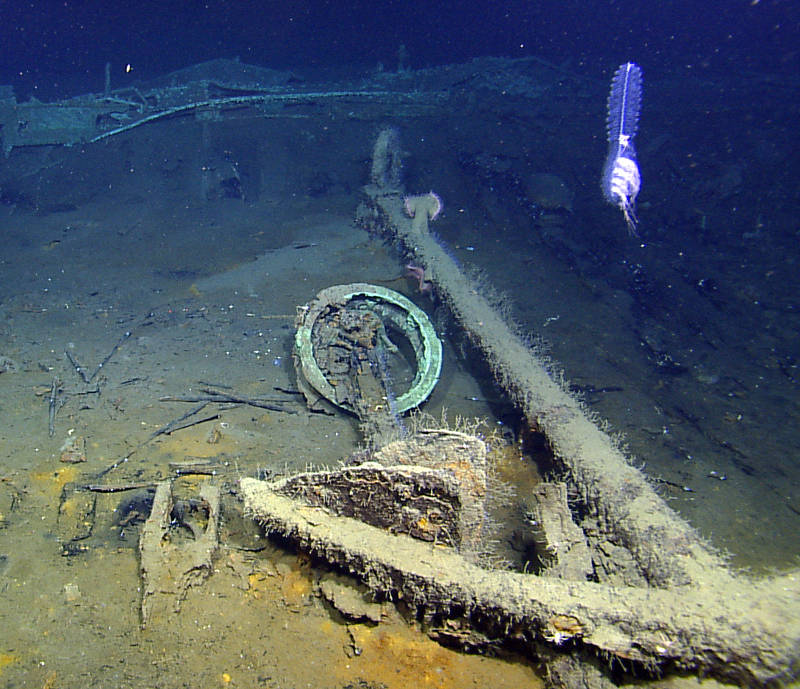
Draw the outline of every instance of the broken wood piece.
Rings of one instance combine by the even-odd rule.
[[[276,402],[271,401],[266,398],[252,398],[237,394],[231,394],[218,391],[211,389],[203,389],[202,392],[214,398],[212,401],[221,401],[244,404],[256,407],[270,410],[296,414],[296,410],[283,407],[280,401]]]
[[[181,461],[170,462],[168,466],[170,471],[178,475],[200,474],[201,475],[215,475],[219,467],[218,462],[210,459],[200,458]]]
[[[100,394],[100,389],[98,384],[94,389],[90,389],[78,391],[66,391],[63,387],[62,381],[58,377],[54,377],[50,387],[43,390],[39,389],[35,389],[35,395],[40,396],[47,394],[49,411],[48,422],[48,432],[50,437],[53,437],[55,433],[55,422],[57,413],[64,405],[71,396],[79,396],[93,394]],[[73,365],[78,366],[71,357],[68,352],[67,355]]]
[[[319,594],[324,599],[343,616],[346,620],[358,622],[367,621],[377,625],[383,620],[385,604],[371,601],[371,593],[362,586],[363,591],[353,584],[353,580],[331,572],[321,580],[318,587]]]
[[[116,460],[98,473],[95,478],[99,479],[102,478],[115,469],[129,461],[129,460],[145,443],[141,443],[135,447],[122,457]]]
[[[162,435],[168,435],[182,426],[180,424],[192,416],[198,413],[207,406],[207,402],[203,400],[202,404],[198,405],[179,417],[162,426],[152,433],[146,440],[142,442],[140,446],[149,442]]]
[[[236,394],[231,394],[212,389],[204,388],[201,395],[173,396],[164,396],[159,398],[160,401],[203,402],[215,402],[220,403],[243,404],[275,411],[296,414],[296,410],[283,406],[281,400],[273,400],[270,398],[252,398]]]
[[[77,361],[71,353],[67,350],[65,351],[65,355],[76,372],[80,377],[87,386],[90,382],[90,379],[85,370]]]
[[[132,331],[126,331],[112,348],[106,357],[101,361],[89,376],[85,368],[80,365],[72,354],[66,349],[65,355],[76,372],[85,384],[90,384],[102,369],[111,359],[123,343],[132,335]]]
[[[583,531],[574,523],[567,501],[566,483],[541,483],[533,487],[529,500],[529,509],[527,517],[535,543],[537,555],[543,568],[542,575],[574,580],[585,581],[593,572],[592,556]]]
[[[220,512],[220,492],[218,487],[205,484],[200,487],[200,497],[208,511],[205,530],[199,537],[184,544],[178,544],[170,537],[173,505],[172,481],[158,483],[150,515],[143,527],[139,540],[140,567],[142,582],[141,620],[143,628],[154,619],[162,620],[169,613],[178,611],[190,588],[202,584],[212,571],[212,560],[218,548],[218,532]]]
[[[62,392],[61,382],[58,377],[54,377],[51,386],[48,400],[49,414],[48,432],[50,437],[53,437],[55,430],[55,419],[57,412],[64,403]]]
[[[88,378],[87,381],[84,376],[85,382],[90,383],[97,375],[100,371],[111,359],[123,343],[132,335],[132,331],[126,331],[112,348],[108,355],[99,363],[93,372]],[[81,373],[82,377],[83,373]]]
[[[153,481],[148,482],[139,482],[112,484],[86,484],[83,488],[88,491],[92,492],[107,493],[123,492],[131,490],[135,490],[145,488],[150,488],[158,484]]]
[[[188,421],[176,426],[165,432],[166,435],[170,435],[176,431],[183,430],[208,422],[218,420],[222,417],[219,413],[199,419]]]

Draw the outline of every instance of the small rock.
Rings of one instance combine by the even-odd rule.
[[[65,440],[60,449],[60,461],[67,463],[79,463],[87,461],[86,452],[86,444],[85,439],[81,436],[69,437]]]
[[[20,367],[15,361],[10,358],[0,354],[0,373],[9,372],[13,373],[18,371]]]
[[[223,437],[223,433],[219,426],[215,426],[211,431],[207,437],[206,442],[210,444],[216,444],[220,443]]]
[[[67,602],[75,602],[81,598],[81,593],[77,584],[71,583],[67,583],[63,588],[65,600]]]
[[[382,604],[366,601],[361,591],[349,584],[333,578],[326,578],[320,583],[319,590],[322,597],[326,600],[348,620],[357,621],[367,620],[374,623],[379,623],[382,618],[383,608]]]

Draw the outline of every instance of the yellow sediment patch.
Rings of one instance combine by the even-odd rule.
[[[248,596],[257,600],[265,597],[267,594],[270,587],[268,575],[262,572],[251,572],[248,577]]]
[[[4,669],[4,668],[14,663],[19,661],[19,656],[14,654],[6,653],[0,653],[0,675]]]
[[[76,466],[63,466],[51,471],[32,472],[31,476],[32,482],[41,492],[53,497],[57,497],[67,483],[74,482],[80,474]]]

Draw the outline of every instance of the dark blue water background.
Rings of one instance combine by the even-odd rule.
[[[243,61],[277,68],[381,63],[394,65],[399,44],[407,46],[411,68],[462,61],[485,55],[518,57],[532,54],[558,63],[569,60],[571,68],[593,76],[605,76],[613,66],[628,59],[641,63],[651,79],[688,70],[716,72],[734,69],[796,76],[800,63],[800,4],[786,0],[724,0],[697,2],[608,2],[572,0],[493,2],[364,2],[251,2],[186,2],[143,0],[136,2],[5,0],[0,7],[0,83],[14,84],[19,101],[30,95],[47,100],[102,89],[104,64],[111,62],[115,88],[137,79],[146,79],[215,57],[238,57]]]

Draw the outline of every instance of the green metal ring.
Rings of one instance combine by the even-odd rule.
[[[363,297],[390,304],[398,308],[406,314],[404,323],[393,322],[409,339],[415,351],[417,370],[410,389],[395,399],[397,413],[402,413],[420,405],[428,398],[440,377],[442,361],[442,344],[425,312],[402,294],[384,287],[365,283],[352,283],[327,288],[319,293],[316,298],[309,306],[302,322],[295,335],[295,353],[300,362],[302,373],[308,383],[320,394],[333,403],[337,405],[335,391],[317,364],[314,354],[312,340],[312,329],[323,308],[332,303],[344,305],[354,297]]]

